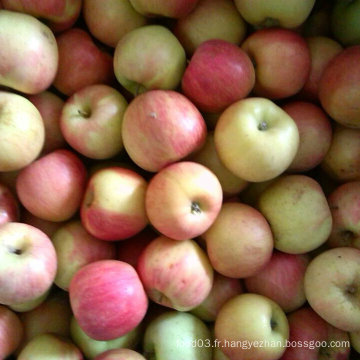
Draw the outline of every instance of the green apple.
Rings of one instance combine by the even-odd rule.
[[[174,311],[170,311],[162,314],[151,321],[147,326],[145,330],[143,341],[144,356],[150,360],[176,359],[177,360],[212,360],[212,339],[210,330],[203,321],[190,313]]]
[[[360,44],[360,0],[336,0],[333,6],[331,16],[331,28],[333,36],[345,46],[349,46],[356,45]]]
[[[147,25],[135,29],[129,32],[120,39],[116,46],[114,54],[114,72],[117,79],[122,86],[135,95],[151,89],[161,89],[168,90],[175,89],[179,85],[186,66],[186,59],[185,50],[172,32],[162,25]]]

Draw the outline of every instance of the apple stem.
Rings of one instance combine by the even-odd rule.
[[[271,317],[270,323],[271,329],[274,330],[277,326],[277,322],[273,319]]]
[[[200,206],[198,202],[192,202],[191,205],[191,213],[194,214],[200,214],[202,212]]]
[[[20,255],[22,254],[22,250],[17,248],[9,248],[9,252],[16,255]]]
[[[91,112],[89,111],[79,109],[78,111],[79,115],[80,115],[85,118],[89,118],[91,114]]]

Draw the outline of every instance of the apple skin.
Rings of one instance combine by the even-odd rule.
[[[3,53],[0,70],[0,85],[8,87],[26,94],[35,94],[46,90],[52,83],[55,77],[58,67],[58,49],[55,37],[50,28],[31,15],[0,9],[0,28],[2,28],[2,33],[0,39],[0,47],[7,50]]]
[[[214,132],[215,146],[220,159],[227,168],[237,176],[249,182],[263,182],[276,177],[285,171],[293,160],[297,152],[299,144],[299,133],[295,122],[288,114],[272,101],[266,98],[248,97],[232,104],[219,116]]]
[[[151,90],[137,96],[129,105],[124,114],[122,131],[124,147],[131,159],[140,167],[145,170],[152,172],[156,172],[167,165],[174,162],[182,159],[201,148],[205,144],[207,130],[205,122],[201,114],[194,104],[183,95],[175,91],[169,90]]]
[[[86,169],[84,164],[80,158],[73,152],[65,149],[58,149],[41,157],[20,171],[16,181],[17,194],[22,205],[34,215],[42,219],[52,221],[64,221],[70,219],[79,208],[84,193],[86,177]]]
[[[204,42],[199,45],[192,56],[183,75],[181,83],[182,92],[197,106],[200,111],[207,112],[221,112],[227,107],[236,101],[248,96],[255,83],[255,69],[248,55],[238,46],[227,41],[219,39],[212,39]]]
[[[221,274],[228,277],[237,278],[243,278],[254,275],[264,267],[266,263],[270,260],[273,249],[274,242],[270,226],[264,216],[256,209],[248,205],[231,201],[223,204],[219,214],[212,225],[201,237],[205,239],[206,243],[206,248],[209,259],[214,269]]]
[[[310,259],[307,254],[293,255],[295,254],[288,254],[275,250],[272,254],[271,258],[267,264],[258,272],[254,275],[244,279],[245,288],[248,292],[255,293],[266,296],[276,302],[287,313],[291,312],[303,306],[306,301],[303,282],[305,272]]]
[[[130,0],[131,5],[133,6],[136,11],[148,17],[160,17],[181,18],[189,14],[196,6],[199,0],[170,0],[166,1],[150,0]]]
[[[342,1],[336,0],[332,8],[331,15],[331,30],[334,38],[341,42],[346,47],[354,45],[360,45],[360,29],[358,20],[360,12],[360,1]]]
[[[296,124],[299,132],[300,140],[298,151],[289,167],[288,166],[287,172],[306,172],[316,167],[321,163],[328,151],[331,145],[332,135],[332,124],[330,119],[321,107],[310,102],[304,101],[289,101],[282,106],[282,108],[286,113],[292,117]]]
[[[142,284],[136,271],[130,264],[116,260],[99,260],[86,265],[79,269],[72,278],[69,289],[70,304],[75,317],[81,327],[87,335],[96,340],[111,340],[124,335],[139,325],[146,313],[148,305],[148,300]]]
[[[360,79],[360,45],[354,45],[344,49],[330,61],[324,70],[319,83],[319,99],[323,108],[333,120],[345,126],[359,128],[360,126],[360,110],[358,104],[360,97],[360,90],[358,86]]]
[[[40,230],[32,226],[23,223],[15,222],[4,223],[0,228],[0,244],[1,250],[0,273],[0,282],[2,290],[0,297],[0,304],[9,305],[14,305],[32,300],[47,292],[52,285],[56,275],[57,263],[56,252],[48,236]]]
[[[105,0],[101,1],[93,0],[83,0],[83,16],[88,29],[93,36],[106,45],[115,48],[118,42],[125,34],[134,29],[139,27],[144,26],[148,23],[148,19],[136,11],[131,4],[129,0],[125,0],[121,1],[117,0]]]
[[[62,148],[66,146],[66,142],[61,132],[60,125],[60,118],[62,109],[64,104],[64,100],[54,93],[49,91],[43,91],[43,92],[33,95],[28,96],[28,98],[35,106],[39,111],[41,115],[45,129],[45,138],[43,147],[41,152],[41,156],[57,149]]]
[[[238,295],[244,292],[243,283],[239,279],[227,277],[220,274],[214,271],[213,285],[209,294],[205,300],[199,305],[195,308],[191,310],[191,313],[199,318],[204,321],[209,322],[214,322],[219,311],[223,304],[228,300],[234,296]]]
[[[360,330],[359,292],[360,250],[352,247],[340,247],[326,250],[317,255],[309,264],[305,273],[304,282],[305,294],[308,302],[314,311],[319,315],[327,322],[338,329],[349,332]]]
[[[0,226],[8,222],[16,222],[20,220],[20,211],[19,204],[17,199],[10,189],[4,184],[0,183]]]
[[[106,351],[115,349],[124,348],[128,348],[132,349],[136,348],[140,341],[142,333],[142,328],[141,324],[137,327],[124,335],[115,339],[106,341],[100,341],[89,337],[80,327],[74,316],[73,318],[72,316],[70,326],[71,338],[75,344],[79,347],[82,352],[87,359],[93,359]]]
[[[147,245],[141,254],[138,260],[137,269],[139,276],[150,299],[156,303],[180,311],[189,311],[202,303],[209,294],[211,290],[213,282],[213,270],[206,254],[194,240],[187,240],[179,241],[168,238],[164,236],[159,236]]]
[[[168,311],[153,319],[147,326],[144,333],[143,343],[144,355],[147,359],[169,359],[186,360],[190,359],[195,360],[212,360],[211,333],[205,323],[195,316],[186,312],[172,311]]]
[[[287,1],[286,3],[280,0],[234,0],[235,4],[239,12],[248,23],[258,28],[274,26],[279,26],[283,28],[295,28],[302,24],[309,16],[315,4],[315,0],[307,0],[299,2],[296,0]]]
[[[82,88],[74,93],[71,97],[67,99],[62,109],[60,120],[60,125],[61,131],[67,142],[71,147],[81,154],[92,159],[107,159],[112,157],[119,153],[123,147],[121,132],[123,116],[128,104],[123,95],[116,89],[107,85],[101,84],[94,84]]]
[[[185,51],[175,35],[167,28],[161,25],[154,24],[139,27],[130,31],[119,40],[116,46],[114,53],[113,67],[116,78],[121,85],[135,96],[148,90],[161,89],[167,90],[176,89],[180,83],[186,66],[186,58]]]
[[[17,314],[6,306],[0,304],[0,358],[3,359],[14,353],[19,346],[21,342],[23,335],[23,326]]]
[[[28,165],[37,158],[41,151],[44,144],[45,134],[45,127],[40,113],[34,105],[27,99],[24,96],[9,92],[4,91],[0,91],[0,106],[1,110],[0,121],[0,172],[10,172],[19,170]]]
[[[34,0],[2,0],[2,5],[4,9],[26,13],[41,19],[42,22],[46,23],[53,32],[60,32],[72,27],[77,20],[81,12],[82,2],[81,0],[53,0],[45,2],[41,2]]]
[[[202,165],[191,161],[179,161],[164,168],[154,175],[149,182],[145,198],[145,205],[146,211],[150,224],[160,233],[175,240],[182,240],[194,238],[200,235],[210,227],[220,212],[223,197],[221,185],[218,179],[209,169]]]
[[[290,330],[289,345],[280,360],[290,360],[294,359],[301,360],[345,360],[349,358],[350,352],[350,346],[331,346],[333,342],[345,343],[347,341],[349,344],[349,334],[332,326],[325,321],[308,306],[304,306],[288,315],[288,319]],[[329,346],[316,346],[316,344],[325,344],[326,342]],[[297,347],[293,345],[298,344]]]
[[[277,250],[292,254],[302,254],[313,250],[325,243],[331,232],[332,224],[332,217],[326,197],[319,183],[311,177],[301,174],[294,175],[283,175],[276,180],[261,193],[258,202],[258,208],[270,224],[274,238],[274,246]]]
[[[294,31],[281,28],[271,28],[258,30],[249,35],[240,46],[247,53],[254,63],[256,78],[255,85],[253,89],[253,93],[258,96],[262,96],[271,99],[281,99],[289,97],[298,93],[304,85],[308,78],[311,67],[311,60],[309,48],[304,38]]]
[[[116,255],[116,249],[115,244],[103,241],[94,237],[87,232],[79,220],[71,220],[58,229],[52,237],[51,239],[56,251],[58,263],[56,276],[54,282],[59,288],[68,291],[71,280],[74,274],[83,266],[92,262],[105,259],[115,259]]]
[[[117,349],[109,350],[97,356],[94,360],[146,360],[141,354],[133,350],[125,348],[121,348],[123,349]]]
[[[89,178],[81,205],[80,210],[81,221],[85,229],[91,234],[99,239],[109,241],[114,241],[126,239],[135,235],[145,228],[148,223],[145,207],[145,198],[146,190],[148,185],[146,180],[137,172],[126,168],[115,166],[110,166],[97,171]]]
[[[236,195],[242,191],[248,186],[248,182],[240,178],[235,175],[229,170],[225,166],[221,161],[216,150],[213,131],[208,131],[205,143],[201,149],[194,153],[190,155],[188,159],[195,162],[199,163],[205,166],[215,174],[219,181],[221,185],[223,193],[224,198],[229,198]]]
[[[351,246],[360,249],[360,181],[351,181],[346,183],[339,185],[329,194],[328,199],[329,206],[332,214],[333,222],[332,231],[326,243],[331,247],[338,247]]]
[[[235,296],[226,302],[220,310],[215,321],[215,338],[219,340],[221,349],[230,359],[245,360],[274,360],[279,359],[285,350],[285,345],[289,335],[289,329],[287,317],[279,305],[272,300],[261,295],[250,293],[246,293]],[[249,344],[256,341],[263,342],[263,347],[250,347]],[[248,346],[231,346],[232,342],[241,342],[243,345],[246,341]],[[269,343],[276,342],[277,346],[266,345],[265,340]]]
[[[173,28],[174,33],[184,48],[189,57],[193,54],[196,48],[203,42],[212,39],[221,39],[234,44],[241,44],[245,37],[247,29],[247,25],[237,10],[232,0],[199,0],[194,10],[184,17],[177,20]],[[203,19],[207,19],[206,23]],[[225,21],[218,21],[222,19]]]
[[[55,78],[53,82],[53,86],[64,95],[70,96],[77,91],[86,86],[96,84],[101,84],[112,85],[114,82],[113,65],[113,57],[108,53],[100,49],[95,43],[88,32],[83,29],[77,27],[73,27],[59,34],[56,38],[59,54],[58,70]]]
[[[17,357],[17,359],[21,360],[48,358],[53,358],[71,360],[84,360],[83,356],[80,350],[71,342],[68,339],[62,338],[57,335],[52,334],[44,334],[38,335],[28,342],[22,350]]]
[[[333,136],[330,148],[324,158],[320,165],[326,174],[337,182],[342,183],[352,181],[360,180],[360,128],[350,128],[336,123],[333,129]]]
[[[309,75],[303,87],[298,94],[301,99],[316,102],[317,104],[318,100],[319,83],[324,70],[328,64],[330,60],[342,51],[343,47],[336,41],[334,39],[327,36],[311,36],[309,37],[305,37],[305,41],[307,42],[309,48],[311,60],[311,66]]]

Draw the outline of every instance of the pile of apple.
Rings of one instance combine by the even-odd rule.
[[[0,359],[193,360],[290,360],[355,359],[360,350],[360,0],[51,0],[0,0]]]

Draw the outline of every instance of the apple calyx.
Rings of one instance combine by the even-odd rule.
[[[91,115],[91,110],[89,109],[79,109],[78,112],[79,115],[84,118],[89,118]]]
[[[200,207],[200,204],[198,202],[194,201],[191,204],[191,213],[195,215],[203,213],[202,212],[202,211]]]
[[[17,248],[19,247],[13,248],[15,247],[9,247],[8,249],[10,253],[14,254],[15,255],[20,255],[24,252],[23,249]]]
[[[279,20],[271,17],[266,17],[262,22],[255,26],[255,29],[259,29],[275,27],[280,27],[280,24]]]
[[[263,121],[260,122],[258,126],[258,130],[263,131],[268,129],[268,124],[267,122],[263,120]]]
[[[346,247],[347,246],[351,246],[356,238],[356,236],[354,232],[350,230],[345,230],[341,231],[341,237]]]
[[[277,328],[278,324],[272,317],[270,320],[270,326],[272,331],[273,331]]]

